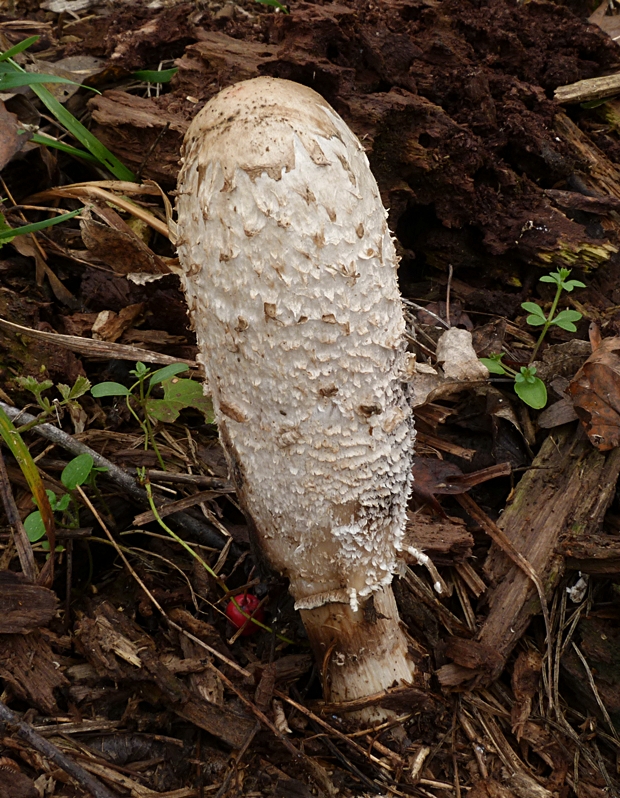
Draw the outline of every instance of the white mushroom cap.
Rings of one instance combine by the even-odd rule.
[[[195,118],[186,137],[178,197],[179,255],[184,274],[183,280],[221,436],[242,501],[252,517],[261,548],[273,566],[288,577],[298,607],[310,608],[328,601],[354,602],[391,580],[403,532],[410,479],[414,426],[401,378],[405,370],[404,323],[397,281],[397,259],[376,183],[361,144],[336,112],[313,90],[289,81],[263,77],[233,85],[212,99]]]

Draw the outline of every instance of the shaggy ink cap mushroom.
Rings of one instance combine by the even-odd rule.
[[[310,609],[332,602],[347,602],[355,614],[361,599],[391,583],[403,534],[410,480],[414,430],[402,377],[407,370],[402,307],[397,282],[397,258],[377,186],[361,144],[336,112],[313,90],[289,81],[263,77],[230,86],[208,102],[192,123],[185,140],[178,196],[179,253],[185,290],[221,438],[242,503],[250,515],[260,547],[273,567],[288,577],[297,608]]]

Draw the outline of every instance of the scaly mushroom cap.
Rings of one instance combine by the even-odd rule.
[[[404,323],[397,281],[397,259],[377,186],[360,142],[323,98],[306,86],[263,76],[231,86],[212,99],[195,118],[186,136],[178,197],[179,252],[185,289],[221,437],[241,499],[253,520],[258,542],[272,566],[288,577],[297,608],[309,609],[331,601],[346,601],[357,610],[357,600],[391,581],[403,532],[410,479],[414,426],[402,381],[405,370]]]

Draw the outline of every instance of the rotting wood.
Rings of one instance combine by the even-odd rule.
[[[62,670],[55,665],[57,658],[50,645],[48,633],[44,636],[41,632],[35,631],[27,635],[15,634],[2,636],[0,650],[0,677],[16,696],[39,708],[44,713],[53,715],[58,713],[55,691],[69,686],[69,682],[65,677]]]
[[[107,602],[103,602],[97,607],[94,618],[82,618],[76,630],[76,635],[87,659],[102,676],[120,681],[136,682],[154,685],[159,689],[162,701],[179,716],[193,723],[234,747],[240,747],[254,725],[254,720],[224,707],[209,703],[201,696],[193,692],[160,661],[154,641],[130,619]]]
[[[605,196],[620,198],[620,170],[589,138],[569,117],[562,113],[556,115],[554,119],[554,131],[567,144],[571,147],[575,155],[585,167],[585,171],[580,171],[579,176],[586,188]]]
[[[58,605],[58,599],[53,591],[45,587],[29,584],[18,574],[10,571],[2,571],[0,575],[0,634],[22,634],[27,633],[41,626],[47,625],[55,615]]]
[[[549,435],[529,470],[518,485],[514,497],[497,524],[538,574],[548,595],[557,584],[564,570],[564,561],[557,547],[561,536],[569,531],[585,539],[598,531],[613,496],[620,469],[620,448],[605,455],[594,449],[579,428],[576,436],[574,426],[566,426]],[[493,587],[488,590],[489,615],[476,637],[477,642],[493,648],[500,656],[498,664],[488,673],[469,669],[461,662],[440,668],[439,677],[443,685],[456,685],[476,677],[487,683],[499,676],[512,649],[521,637],[533,615],[540,611],[540,602],[530,578],[510,560],[497,544],[493,543],[484,567]]]
[[[570,534],[561,541],[560,548],[566,559],[566,564],[569,569],[576,570],[589,574],[602,575],[615,575],[620,574],[620,537],[606,534],[589,534],[585,536],[580,533]]]
[[[607,98],[616,95],[620,92],[620,72],[616,74],[605,76],[581,80],[574,83],[556,87],[554,94],[554,99],[561,104],[574,104]]]
[[[116,798],[116,795],[69,757],[64,754],[52,743],[37,733],[31,726],[20,719],[18,715],[8,708],[4,703],[0,702],[0,721],[9,725],[17,736],[24,740],[36,750],[71,776],[82,786],[91,793],[94,798]]]

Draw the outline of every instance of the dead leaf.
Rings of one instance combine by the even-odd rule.
[[[442,517],[446,517],[445,513],[437,501],[435,495],[461,494],[467,491],[472,487],[493,478],[509,475],[512,470],[510,463],[503,463],[473,472],[465,475],[458,466],[449,462],[432,458],[416,457],[413,461],[412,473],[413,477],[412,493],[432,506]]]
[[[7,111],[4,102],[0,101],[0,170],[17,154],[32,135],[25,133],[21,135],[18,133],[19,127],[16,115]]]
[[[142,272],[160,274],[167,274],[169,270],[161,260],[116,213],[112,218],[108,210],[105,221],[109,224],[104,224],[92,218],[91,210],[85,212],[80,224],[83,241],[87,248],[97,260],[106,264],[119,274],[127,274],[131,272]],[[93,208],[93,212],[102,215],[102,210]]]
[[[604,339],[575,376],[568,389],[573,401],[574,408],[581,421],[592,444],[600,451],[607,451],[620,445],[620,337]]]
[[[144,303],[136,303],[123,308],[118,314],[112,311],[108,310],[100,312],[92,326],[92,333],[93,339],[97,340],[115,342],[120,338],[122,334],[134,324],[136,320],[142,313],[144,309]]]

